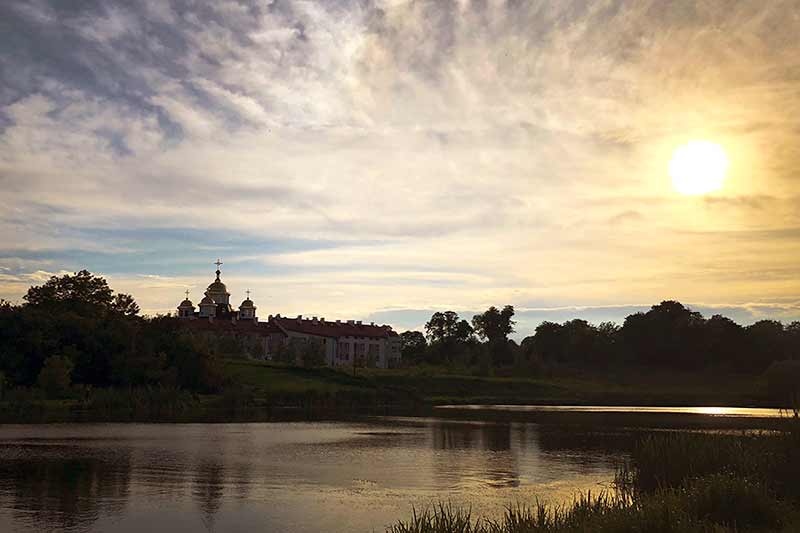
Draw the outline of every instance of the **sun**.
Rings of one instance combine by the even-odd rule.
[[[723,184],[729,164],[728,158],[723,148],[718,144],[709,141],[699,140],[693,140],[679,147],[674,151],[669,164],[669,171],[675,190],[682,194],[689,195],[699,195],[706,194],[721,188]]]

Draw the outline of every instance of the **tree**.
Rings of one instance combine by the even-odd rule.
[[[749,356],[745,363],[745,369],[757,372],[762,372],[774,361],[784,360],[789,358],[784,328],[781,322],[773,320],[761,320],[751,325],[746,328],[747,344]]]
[[[84,315],[101,316],[109,312],[131,317],[138,315],[140,308],[131,295],[120,293],[115,295],[104,278],[92,274],[86,270],[81,270],[73,275],[53,276],[41,286],[32,286],[23,297],[29,306],[55,308],[72,311]]]
[[[137,316],[140,312],[140,308],[131,295],[122,293],[117,293],[111,303],[111,308],[116,312],[129,317]]]
[[[562,359],[574,365],[584,366],[593,361],[595,351],[598,347],[599,334],[596,327],[585,320],[579,319],[574,319],[564,323],[562,327],[562,339],[563,344]]]
[[[401,355],[403,360],[413,363],[421,362],[424,358],[428,344],[423,332],[411,330],[404,332],[400,335],[401,345]]]
[[[593,354],[593,363],[599,366],[617,363],[618,340],[621,327],[617,324],[613,322],[602,322],[596,327],[597,338],[596,345]]]
[[[772,363],[765,373],[770,394],[779,402],[790,407],[793,411],[796,418],[800,415],[800,361],[796,360],[785,360]]]
[[[746,350],[745,329],[729,318],[716,314],[707,320],[704,327],[704,346],[703,353],[705,357],[705,368],[720,370],[731,370],[749,367],[747,360],[750,355]]]
[[[309,338],[301,345],[301,355],[302,365],[307,368],[324,366],[326,362],[325,346],[321,339],[317,339]]]
[[[428,354],[432,363],[454,362],[467,356],[466,344],[473,338],[473,329],[467,321],[459,318],[458,314],[452,311],[434,313],[425,326],[426,333],[430,341],[430,348]]]
[[[23,298],[28,304],[36,306],[44,306],[63,305],[80,308],[87,306],[106,309],[110,308],[113,300],[113,292],[104,278],[93,275],[86,270],[81,270],[73,275],[53,276],[43,285],[31,287]]]
[[[474,315],[472,321],[472,325],[476,334],[482,339],[486,339],[490,342],[506,341],[509,335],[514,332],[514,327],[515,321],[513,321],[514,309],[512,305],[507,305],[501,310],[491,305],[484,313]]]
[[[458,314],[452,311],[435,312],[425,326],[426,333],[431,342],[443,342],[457,338],[459,326],[459,318]]]
[[[492,362],[495,366],[513,363],[514,357],[513,351],[508,344],[508,335],[514,332],[514,309],[512,305],[507,305],[501,310],[491,305],[484,313],[473,315],[472,324],[475,332],[480,338],[488,340],[488,349]]]
[[[46,360],[37,380],[38,385],[46,394],[48,398],[63,398],[69,390],[71,385],[71,378],[73,367],[72,361],[66,357],[60,356],[51,356]]]
[[[540,357],[549,361],[558,361],[563,359],[564,348],[562,332],[564,328],[560,324],[548,321],[544,321],[536,327],[534,336],[526,338],[523,344],[530,353],[535,353]]]
[[[665,301],[651,307],[648,312],[630,315],[625,319],[620,336],[631,363],[688,368],[695,368],[702,365],[703,329],[705,321],[700,313],[692,311],[676,301]]]

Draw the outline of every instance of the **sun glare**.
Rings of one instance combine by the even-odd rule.
[[[723,184],[729,163],[726,153],[720,145],[707,141],[694,140],[678,147],[673,153],[669,166],[669,171],[675,190],[682,194],[689,195],[699,195],[706,194],[721,188]]]

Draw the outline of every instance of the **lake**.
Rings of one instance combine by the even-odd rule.
[[[475,514],[499,514],[506,505],[540,499],[563,502],[580,490],[597,492],[609,487],[617,464],[624,459],[639,429],[549,423],[382,417],[342,422],[298,422],[207,424],[72,424],[0,426],[0,531],[175,532],[215,531],[224,532],[382,532],[386,526],[440,500],[470,506]]]

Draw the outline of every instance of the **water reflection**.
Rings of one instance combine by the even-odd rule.
[[[432,446],[434,450],[458,451],[463,453],[441,453],[435,455],[436,460],[434,466],[439,485],[445,487],[449,485],[460,486],[475,484],[490,487],[516,487],[520,485],[517,456],[520,450],[512,450],[512,433],[510,424],[457,423],[436,421],[431,424]]]
[[[506,451],[511,449],[511,424],[459,423],[436,421],[431,424],[433,448],[439,450],[472,449],[495,451]]]
[[[204,458],[196,467],[192,494],[202,513],[202,519],[204,524],[209,531],[213,531],[214,521],[215,516],[221,508],[225,484],[224,471],[221,461],[217,459]]]
[[[81,425],[0,427],[0,531],[108,531],[114,533],[152,529],[176,531],[378,531],[411,511],[442,499],[471,505],[476,512],[499,512],[506,504],[542,495],[561,498],[611,479],[614,460],[622,452],[569,448],[569,439],[548,437],[550,431],[534,424],[465,422],[433,419],[381,419],[358,423],[298,423],[207,425]]]
[[[774,408],[717,407],[671,407],[649,406],[575,406],[571,405],[561,406],[539,405],[447,405],[439,406],[435,408],[445,411],[515,412],[520,413],[615,413],[642,414],[669,414],[673,415],[682,414],[729,417],[768,418],[783,418],[788,415],[787,410]]]
[[[15,521],[26,523],[41,531],[62,530],[79,530],[97,519],[101,514],[120,515],[124,512],[128,497],[131,474],[131,455],[125,450],[102,450],[98,453],[75,446],[25,445],[17,446],[3,446],[0,457],[0,503],[4,509],[10,509]]]

